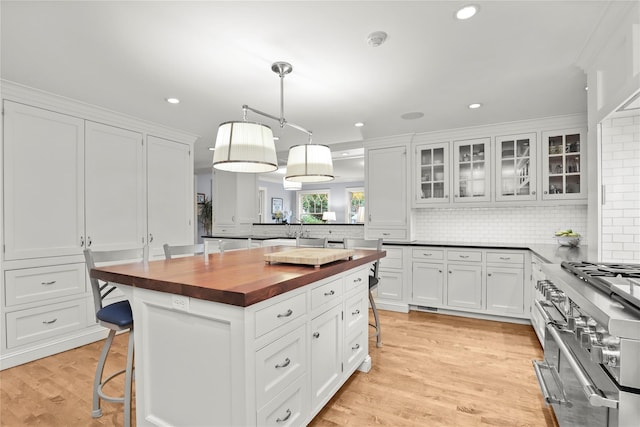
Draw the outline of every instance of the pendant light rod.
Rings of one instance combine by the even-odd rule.
[[[312,132],[299,125],[287,121],[284,116],[284,77],[292,71],[292,65],[286,62],[276,62],[272,64],[272,71],[276,72],[280,78],[280,117],[275,116],[253,108],[246,105],[241,106],[246,113],[247,110],[279,122],[281,128],[288,126],[303,132],[309,135],[309,140],[311,142]]]

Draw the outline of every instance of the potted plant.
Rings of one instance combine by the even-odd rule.
[[[211,233],[212,221],[212,200],[205,196],[203,202],[198,204],[199,209],[198,210],[198,221],[202,226],[204,230],[205,234],[210,235]]]

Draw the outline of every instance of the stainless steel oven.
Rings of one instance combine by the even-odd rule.
[[[640,316],[633,304],[626,306],[601,289],[594,288],[582,277],[557,265],[543,266],[547,279],[536,286],[545,299],[534,302],[536,312],[542,316],[545,326],[544,361],[534,361],[534,367],[541,391],[547,403],[552,406],[560,427],[640,427]]]

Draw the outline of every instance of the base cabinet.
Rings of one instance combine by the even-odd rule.
[[[368,292],[367,281],[370,265],[361,266],[244,308],[145,289],[118,286],[132,303],[136,332],[136,391],[137,425],[276,426],[307,425],[347,380],[356,369],[368,370],[370,361],[368,354]],[[189,355],[188,363],[184,362],[185,353]]]
[[[434,307],[440,307],[443,303],[444,275],[444,265],[431,263],[417,262],[413,262],[413,300],[416,304]]]
[[[446,302],[447,306],[467,309],[482,309],[482,267],[479,265],[469,265],[449,264],[446,288]]]
[[[522,268],[487,267],[487,277],[486,281],[487,293],[487,309],[496,312],[501,312],[505,314],[520,315],[524,315],[524,273]]]

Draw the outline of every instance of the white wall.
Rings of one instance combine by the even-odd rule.
[[[601,124],[601,181],[603,188],[603,196],[604,202],[601,207],[601,260],[606,262],[627,261],[640,262],[640,109],[636,114],[625,117],[619,117],[603,120]]]

